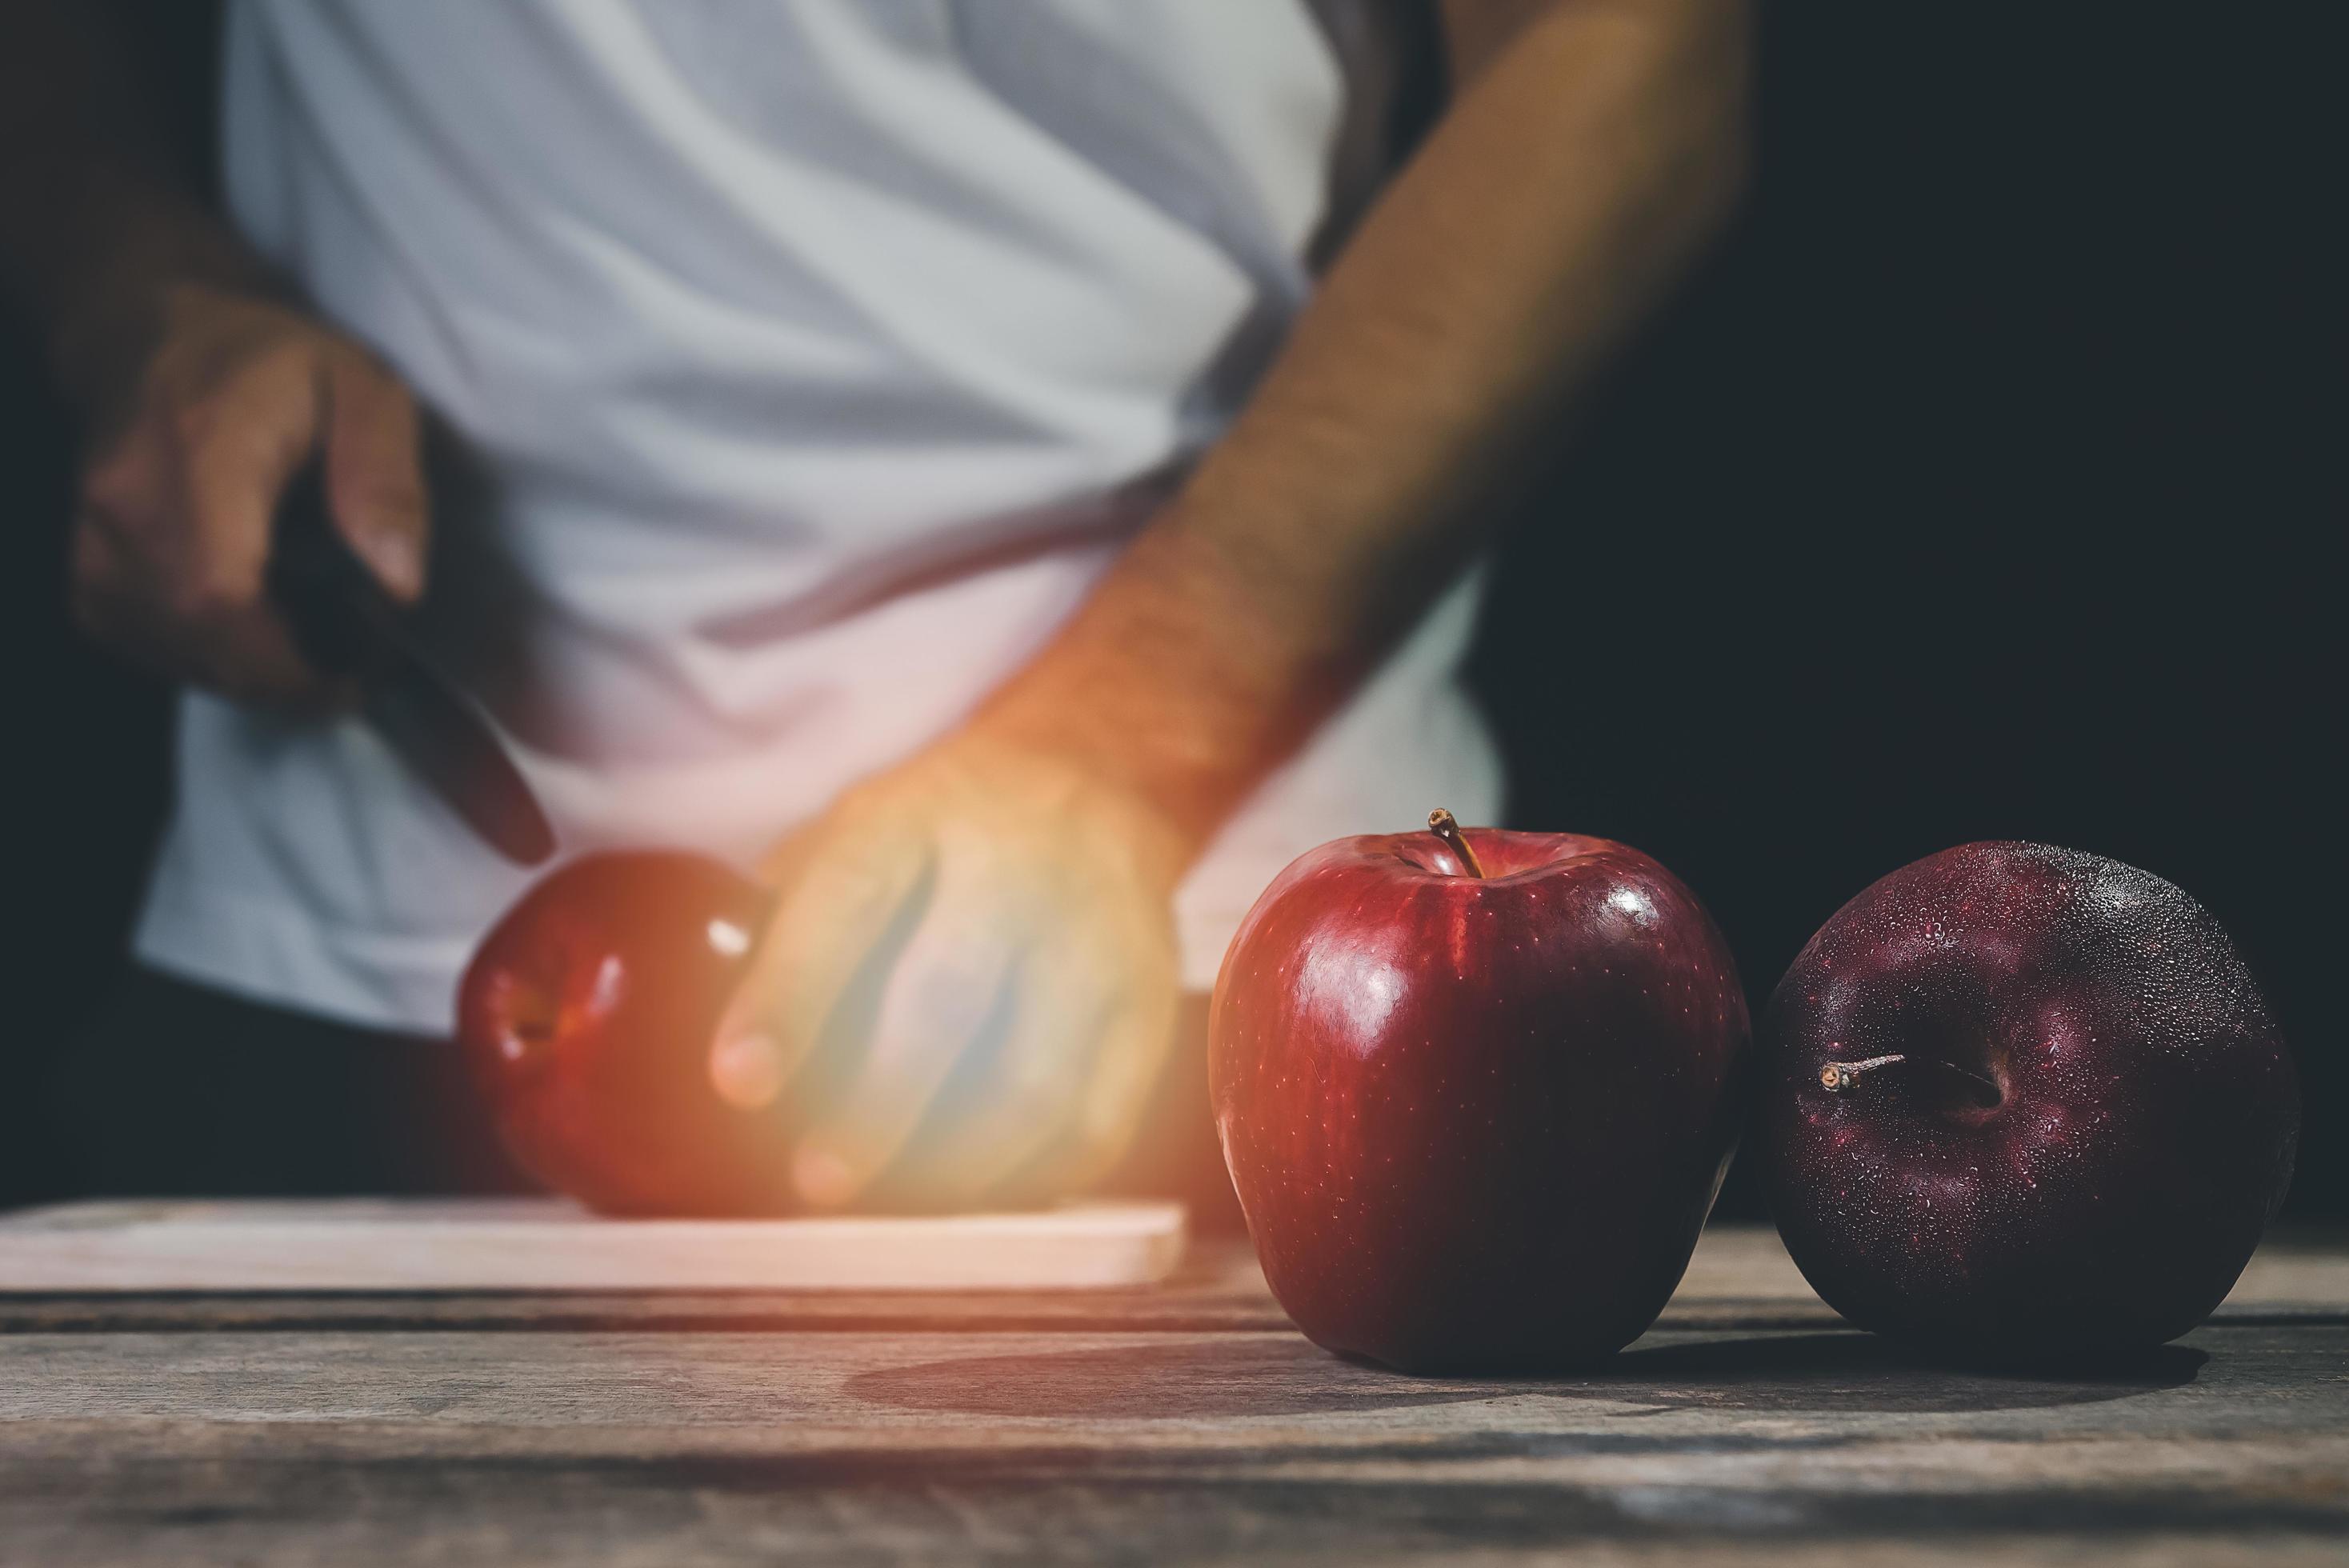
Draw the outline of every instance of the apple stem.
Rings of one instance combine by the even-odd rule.
[[[1903,1054],[1890,1054],[1850,1062],[1829,1062],[1823,1067],[1819,1075],[1820,1086],[1832,1092],[1841,1092],[1848,1089],[1858,1077],[1882,1067],[1901,1064],[1908,1059]]]
[[[1470,877],[1483,879],[1485,873],[1477,858],[1463,834],[1454,816],[1448,810],[1438,808],[1429,813],[1428,829],[1454,853]]]
[[[1847,1092],[1859,1077],[1883,1068],[1909,1064],[1912,1059],[1902,1054],[1889,1054],[1852,1061],[1833,1061],[1824,1064],[1819,1074],[1820,1086],[1830,1092]],[[1914,1067],[1936,1068],[1964,1080],[1986,1106],[1996,1106],[2003,1097],[1996,1084],[1976,1073],[1934,1058],[1917,1058]]]

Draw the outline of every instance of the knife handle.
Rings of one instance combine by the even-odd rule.
[[[303,657],[325,675],[361,676],[389,656],[399,612],[394,602],[334,525],[328,511],[322,460],[315,455],[298,469],[279,500],[265,580],[268,593],[283,616]]]

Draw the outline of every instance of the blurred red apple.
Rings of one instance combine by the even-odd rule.
[[[1457,829],[1440,812],[1427,832],[1340,839],[1292,863],[1257,902],[1227,951],[1211,1006],[1211,1096],[1226,1158],[1271,1290],[1305,1334],[1325,1347],[1414,1372],[1519,1371],[1575,1367],[1615,1352],[1649,1327],[1681,1277],[1717,1190],[1743,1113],[1739,1078],[1749,1018],[1730,952],[1698,900],[1657,861],[1621,844],[1579,836]]]
[[[707,1058],[714,1030],[768,915],[769,893],[716,861],[676,851],[594,853],[566,864],[536,883],[481,942],[459,989],[459,1037],[475,1082],[492,1105],[507,1150],[531,1175],[604,1212],[631,1216],[782,1212],[792,1207],[786,1142],[771,1117],[727,1105],[710,1084]]]
[[[1821,1296],[1855,1324],[1971,1360],[2074,1360],[2164,1344],[2199,1324],[2230,1290],[2288,1187],[2300,1103],[2292,1063],[2256,985],[2219,923],[2183,892],[2146,872],[2093,854],[2027,843],[1971,843],[1916,861],[1861,892],[1811,939],[1776,989],[1764,1019],[1756,1147],[1775,1219],[1793,1257]]]

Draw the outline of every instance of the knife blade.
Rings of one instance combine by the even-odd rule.
[[[485,715],[445,674],[412,636],[398,607],[333,525],[328,513],[322,465],[315,457],[298,471],[279,503],[268,571],[268,589],[303,655],[320,670],[355,681],[362,716],[406,767],[492,849],[518,865],[537,865],[550,857],[556,847],[552,825]]]

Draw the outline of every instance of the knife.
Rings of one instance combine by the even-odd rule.
[[[321,671],[356,682],[362,717],[405,765],[484,841],[517,865],[538,865],[556,848],[552,825],[485,714],[450,681],[413,637],[398,607],[333,525],[327,510],[322,465],[315,457],[299,470],[279,502],[266,584],[303,656]]]

